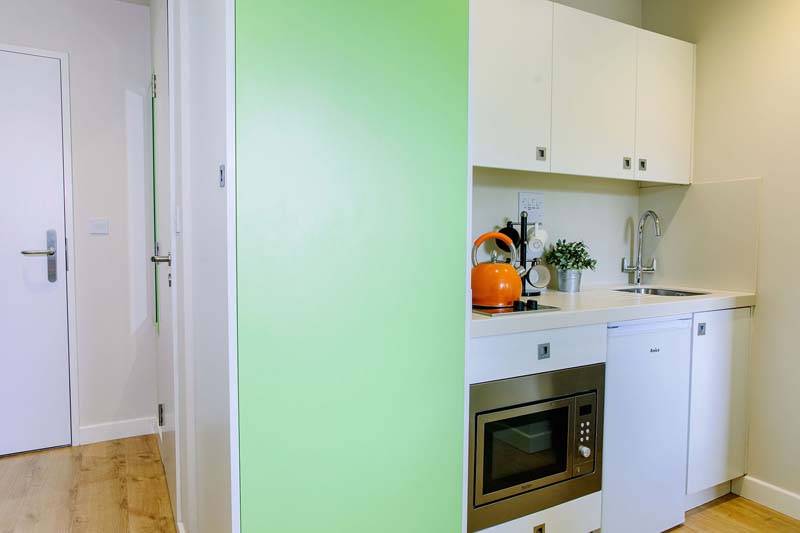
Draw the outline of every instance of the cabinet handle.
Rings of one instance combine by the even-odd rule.
[[[639,162],[639,170],[642,171],[647,171],[647,159],[639,159],[638,164]]]
[[[623,164],[622,166],[623,170],[630,170],[632,167],[632,158],[630,157],[623,157]]]
[[[536,160],[541,161],[546,161],[546,148],[544,147],[537,147],[536,150]]]
[[[538,360],[549,359],[551,355],[550,343],[543,343],[538,345]]]

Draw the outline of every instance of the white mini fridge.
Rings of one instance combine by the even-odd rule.
[[[609,325],[609,340],[606,370],[602,495],[602,533],[658,533],[682,523],[685,518],[685,512],[692,316],[685,316],[632,321]]]

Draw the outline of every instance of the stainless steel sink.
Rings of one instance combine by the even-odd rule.
[[[616,291],[648,295],[668,296],[677,297],[698,296],[708,294],[703,292],[695,292],[679,290],[655,288],[631,287],[633,288],[616,289]]]

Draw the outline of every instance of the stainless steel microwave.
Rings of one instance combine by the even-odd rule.
[[[603,403],[605,364],[587,366],[472,385],[470,389],[469,453],[469,487],[468,532],[474,532],[545,509],[600,490],[601,486]]]

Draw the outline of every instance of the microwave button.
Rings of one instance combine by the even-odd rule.
[[[586,446],[583,445],[579,446],[578,451],[581,456],[585,458],[589,458],[591,455],[591,449]]]

